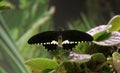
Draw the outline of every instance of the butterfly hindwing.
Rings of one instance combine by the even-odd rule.
[[[55,44],[47,44],[42,46],[46,46],[45,47],[48,51],[51,50],[52,51],[57,49],[57,45]]]
[[[63,44],[63,49],[66,50],[72,50],[72,48],[76,47],[74,46],[78,44],[73,43],[75,44]]]

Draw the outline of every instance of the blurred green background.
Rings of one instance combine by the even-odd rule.
[[[40,32],[52,30],[57,30],[61,29],[66,30],[71,29],[83,31],[87,31],[93,27],[98,26],[96,25],[106,24],[109,20],[109,19],[115,15],[120,14],[120,0],[73,0],[47,0],[0,0],[0,73],[28,73],[29,70],[27,70],[24,64],[24,61],[30,59],[30,58],[45,57],[50,58],[50,56],[44,48],[44,47],[39,45],[37,46],[32,45],[32,46],[27,44],[27,40],[33,35]]]

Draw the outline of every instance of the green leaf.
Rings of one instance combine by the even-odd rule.
[[[34,58],[36,59],[31,59],[27,61],[26,60],[26,65],[30,66],[32,70],[37,69],[43,70],[46,69],[56,69],[58,67],[58,63],[54,60],[43,58]]]
[[[112,26],[110,25],[101,25],[99,26],[98,26],[88,31],[87,33],[93,36],[94,40],[96,40],[100,37],[106,33],[107,33],[107,30]]]
[[[101,63],[105,61],[106,60],[106,56],[105,58],[104,54],[100,53],[96,53],[94,54],[93,54],[91,59],[94,61]]]
[[[112,25],[112,26],[109,30],[109,32],[117,31],[120,30],[120,15],[117,15],[113,17],[108,23],[108,25]]]
[[[99,45],[106,46],[111,46],[115,45],[120,44],[120,33],[118,32],[112,32],[110,37],[108,39],[100,41],[93,41],[94,43]],[[101,37],[102,37],[102,36],[101,35]],[[107,36],[106,35],[106,37],[107,37]]]
[[[93,43],[104,46],[111,46],[115,45],[120,44],[120,38],[119,40],[120,36],[120,33],[118,32],[113,32],[109,33],[108,30],[111,29],[111,25],[101,25],[99,26],[94,28],[87,32],[88,33],[94,37],[94,39]]]
[[[75,62],[79,62],[81,64],[87,62],[91,59],[91,55],[87,54],[79,54],[74,52],[70,52],[70,54],[71,60],[69,61]]]
[[[120,54],[118,52],[114,52],[112,55],[115,68],[117,71],[117,73],[120,73]]]
[[[29,73],[26,68],[22,58],[19,53],[16,49],[17,49],[17,45],[16,47],[15,43],[10,36],[8,31],[6,27],[5,28],[5,23],[4,25],[0,24],[0,53],[1,57],[0,55],[1,60],[0,58],[0,64],[3,69],[6,69],[4,70],[8,73]]]
[[[83,43],[78,43],[78,44],[73,50],[74,52],[79,53],[86,53],[86,49],[88,49],[90,43],[89,42],[85,42]]]

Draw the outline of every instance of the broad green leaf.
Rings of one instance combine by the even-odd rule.
[[[80,54],[72,52],[71,51],[69,57],[70,55],[71,59],[70,61],[75,62],[79,62],[81,64],[87,62],[91,59],[91,55],[87,54]]]
[[[118,52],[114,52],[112,55],[115,68],[117,71],[117,73],[120,73],[120,54]]]
[[[43,58],[34,58],[36,59],[31,59],[27,61],[26,60],[26,65],[30,66],[32,70],[37,69],[43,70],[46,69],[56,69],[58,67],[58,63],[54,60]]]
[[[106,62],[106,58],[104,54],[102,53],[94,53],[92,56],[90,62],[89,60],[89,64],[90,68],[97,70],[95,71],[100,71],[100,70],[104,71],[103,67],[104,68],[106,68],[105,65],[107,64],[103,64]],[[102,72],[101,72],[99,73],[104,73]],[[109,73],[109,72],[108,71],[108,73]]]
[[[92,55],[91,59],[94,61],[96,61],[100,63],[104,62],[106,59],[104,55],[105,54],[100,53],[96,53]]]
[[[108,25],[112,25],[112,26],[109,30],[109,32],[117,31],[120,30],[120,15],[117,15],[113,17],[108,23]]]
[[[115,45],[120,44],[120,32],[112,32],[110,37],[108,39],[100,41],[93,41],[94,43],[99,45],[106,46],[111,46]],[[101,37],[102,37],[102,36],[101,35]]]
[[[83,42],[85,43],[81,42],[83,43],[78,43],[78,44],[73,50],[74,52],[79,53],[86,53],[86,49],[88,49],[90,42]]]
[[[120,33],[118,32],[114,32],[108,33],[108,30],[111,29],[111,25],[101,25],[99,26],[94,28],[87,32],[88,33],[94,37],[94,39],[93,43],[104,46],[111,46],[115,45],[120,44],[120,38],[119,40],[120,36]]]
[[[93,36],[94,40],[96,40],[101,36],[107,33],[107,30],[112,26],[110,25],[102,25],[98,26],[88,31],[87,33]]]

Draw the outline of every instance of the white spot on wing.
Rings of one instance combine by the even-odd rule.
[[[58,44],[58,42],[54,40],[50,43],[53,44]]]
[[[66,40],[61,43],[63,44],[67,44],[71,43],[67,40]]]

